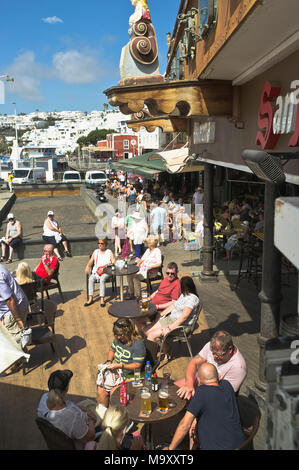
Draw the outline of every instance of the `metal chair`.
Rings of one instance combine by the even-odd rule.
[[[148,269],[146,279],[145,279],[140,282],[143,282],[147,284],[147,289],[149,293],[152,293],[153,291],[152,284],[150,284],[154,281],[159,280],[163,280],[164,278],[163,271],[164,255],[161,256],[162,260],[161,265],[160,267]]]
[[[55,319],[57,307],[55,303],[50,300],[46,299],[44,303],[44,310],[40,312],[36,313],[32,312],[32,316],[37,319],[37,324],[31,325],[32,333],[32,339],[30,345],[35,345],[50,344],[52,351],[57,354],[57,355],[62,365],[62,361],[60,355],[58,351],[55,330]],[[23,366],[23,375],[26,375],[26,364],[24,361]]]
[[[48,421],[45,419],[40,417],[36,417],[35,421],[46,443],[49,450],[76,450],[75,444],[74,440],[67,436],[65,433],[54,426]]]
[[[160,347],[160,356],[158,362],[159,362],[156,367],[157,368],[162,359],[162,355],[164,344],[167,343],[179,342],[179,343],[183,342],[187,343],[188,350],[191,358],[193,358],[193,356],[189,340],[191,337],[197,326],[197,322],[200,314],[202,310],[202,305],[200,301],[197,308],[191,326],[185,326],[181,325],[173,329],[167,334],[163,338]]]

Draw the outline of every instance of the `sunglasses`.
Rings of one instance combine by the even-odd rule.
[[[105,243],[103,242],[98,242],[98,245],[105,245]]]
[[[125,326],[127,326],[127,321],[125,320],[120,319],[114,322],[114,324],[115,327],[121,328]]]
[[[177,274],[174,272],[166,272],[167,275],[170,275],[175,276]]]
[[[227,353],[229,351],[223,352],[219,352],[211,351],[213,355],[213,356],[220,357],[218,358],[224,357]]]

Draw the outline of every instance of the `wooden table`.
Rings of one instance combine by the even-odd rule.
[[[126,318],[136,320],[137,318],[141,318],[154,315],[156,312],[156,305],[150,302],[148,304],[148,310],[141,310],[139,302],[135,299],[133,300],[126,300],[118,302],[114,302],[108,309],[108,313],[113,316],[119,318]]]
[[[130,420],[139,423],[145,423],[145,441],[148,448],[153,450],[153,443],[151,425],[157,423],[170,419],[180,413],[185,407],[187,403],[187,400],[182,399],[176,394],[178,388],[171,380],[168,389],[170,402],[176,406],[170,408],[166,414],[159,412],[158,407],[158,392],[151,392],[151,398],[152,412],[149,417],[140,417],[140,389],[143,387],[133,387],[132,383],[130,380],[127,384],[127,392],[129,395],[129,402],[126,406]],[[120,405],[120,385],[111,396],[111,405]],[[158,377],[159,390],[162,383],[162,379]],[[161,435],[161,442],[163,441],[163,437]]]
[[[126,276],[135,274],[139,271],[139,267],[136,265],[130,264],[129,263],[127,268],[119,269],[119,268],[115,266],[115,270],[113,272],[111,266],[108,266],[104,268],[103,272],[109,275],[110,276],[115,276],[115,277],[119,276],[120,280],[120,300],[123,301],[123,276]]]

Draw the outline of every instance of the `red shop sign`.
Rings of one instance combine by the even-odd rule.
[[[281,134],[292,134],[287,146],[294,147],[299,145],[299,81],[295,80],[291,84],[292,91],[285,96],[284,97],[280,95],[281,88],[276,86],[272,87],[268,81],[265,84],[261,97],[260,107],[258,113],[258,126],[259,130],[256,136],[256,145],[261,145],[263,149],[274,149]],[[274,99],[276,104],[273,105]]]

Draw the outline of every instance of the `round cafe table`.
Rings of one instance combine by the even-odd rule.
[[[153,315],[156,311],[156,307],[153,303],[149,302],[147,310],[141,310],[139,303],[136,299],[131,300],[126,300],[118,302],[114,302],[108,309],[108,313],[113,316],[119,318],[124,318],[133,319],[140,318]]]
[[[158,407],[158,392],[151,392],[151,400],[152,412],[149,417],[140,417],[140,404],[141,406],[140,391],[142,387],[133,387],[132,381],[126,382],[127,388],[127,392],[129,396],[129,401],[126,407],[128,412],[129,417],[132,421],[145,424],[145,442],[148,449],[153,449],[153,439],[151,426],[155,423],[165,421],[179,414],[186,406],[188,400],[181,399],[176,393],[178,388],[171,380],[168,387],[169,397],[169,402],[175,406],[171,408],[170,407],[167,413],[160,413]],[[110,398],[111,405],[120,405],[120,389],[121,385],[119,385],[112,394]],[[161,387],[162,379],[158,378],[159,390]],[[161,442],[163,442],[163,436],[161,436]]]
[[[108,266],[104,268],[103,272],[111,276],[119,277],[120,279],[120,300],[123,301],[123,277],[126,276],[135,274],[139,271],[139,267],[137,267],[137,265],[132,264],[128,264],[128,266],[129,267],[120,269],[116,266],[115,265],[115,269],[113,272],[111,266]]]

